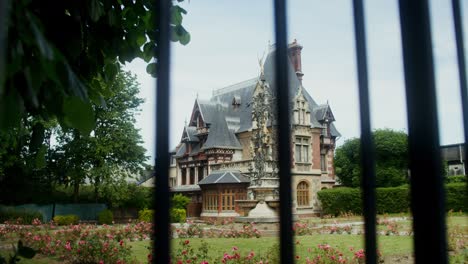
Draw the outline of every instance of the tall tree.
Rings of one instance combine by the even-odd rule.
[[[120,71],[117,75],[109,90],[111,91],[104,106],[99,104],[95,105],[96,125],[90,136],[83,136],[77,129],[62,130],[59,134],[57,152],[62,153],[60,162],[62,162],[66,171],[61,174],[67,184],[73,184],[76,198],[79,186],[85,179],[94,184],[97,197],[99,185],[110,180],[114,177],[125,177],[131,175],[138,176],[144,169],[146,159],[145,150],[142,146],[142,140],[138,130],[135,126],[135,117],[143,100],[138,97],[139,87],[135,76],[127,72]]]
[[[376,164],[376,183],[377,187],[383,187],[398,186],[407,183],[408,163],[407,159],[408,157],[407,134],[403,132],[395,131],[388,129],[378,129],[373,132],[373,138],[375,146]],[[336,149],[334,163],[336,172],[340,183],[345,186],[356,187],[360,186],[361,175],[360,162],[360,138],[355,138],[347,141],[341,146]]]
[[[0,70],[6,65],[5,72],[0,72],[0,128],[7,129],[20,126],[23,116],[39,116],[45,120],[56,117],[60,125],[77,129],[84,135],[93,130],[95,122],[92,103],[103,104],[109,86],[101,84],[113,82],[119,70],[119,63],[131,62],[135,58],[140,58],[148,62],[147,71],[155,77],[157,60],[154,52],[157,48],[156,32],[158,31],[154,9],[154,1],[146,0],[137,1],[127,0],[93,0],[71,1],[39,0],[6,0],[2,14],[7,14],[3,18],[7,23],[0,25],[0,41],[6,41],[6,56],[0,56]],[[171,40],[186,45],[190,40],[190,35],[182,25],[183,15],[187,12],[175,3],[171,10],[171,23],[172,33]]]

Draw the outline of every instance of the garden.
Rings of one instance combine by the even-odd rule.
[[[72,216],[68,222],[62,217],[45,224],[38,218],[6,222],[0,226],[0,255],[6,258],[13,253],[14,248],[19,249],[18,241],[21,241],[21,248],[34,249],[35,255],[30,259],[25,259],[19,254],[20,263],[147,263],[152,260],[151,241],[152,224],[142,220],[136,220],[121,224],[75,224]],[[172,263],[279,263],[278,224],[235,223],[232,218],[219,221],[208,219],[204,221],[187,220],[182,223],[172,223],[173,248],[171,254]],[[294,234],[296,263],[364,263],[363,238],[363,225],[361,216],[349,213],[334,217],[312,218],[295,222],[293,228]],[[413,263],[411,217],[406,214],[378,215],[378,228],[379,258],[385,263]],[[466,214],[449,212],[447,217],[448,229],[449,254],[451,263],[464,263],[468,257],[468,246],[466,242],[468,231],[468,218]],[[140,212],[140,219],[148,217],[151,213],[147,210]]]

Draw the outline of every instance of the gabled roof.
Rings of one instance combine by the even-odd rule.
[[[180,148],[179,148],[174,156],[176,158],[184,156],[184,155],[186,151],[186,146],[185,144],[181,144]]]
[[[238,133],[252,129],[252,99],[259,77],[256,77],[240,83],[236,84],[214,91],[211,100],[211,104],[217,104],[222,105],[222,111],[227,118],[232,117],[238,118],[240,124],[234,128],[236,128],[235,132]],[[319,106],[299,81],[291,63],[288,63],[289,95],[291,101],[290,105],[291,115],[294,104],[292,100],[300,91],[308,102],[310,112],[313,113],[315,109]],[[263,76],[269,85],[272,94],[276,94],[276,83],[274,62],[275,58],[275,50],[269,51],[269,53],[264,62],[264,72]],[[311,114],[310,121],[312,127],[323,128],[323,125],[319,122],[314,114]],[[331,136],[342,136],[337,130],[333,123],[332,123],[330,127]],[[232,104],[233,98],[240,98],[241,105],[237,107],[233,107]]]
[[[205,178],[198,183],[198,185],[218,184],[239,183],[250,183],[250,182],[249,178],[245,176],[239,171],[215,171],[210,174]]]
[[[204,145],[203,144],[202,150],[214,148],[241,149],[242,147],[235,135],[228,127],[223,113],[220,111],[213,111],[213,123],[210,128],[207,139]]]
[[[327,104],[319,105],[316,109],[315,107],[314,112],[315,118],[320,122],[324,122],[327,118],[329,121],[333,121],[335,120],[332,112],[330,107],[328,103]]]
[[[190,142],[199,142],[199,140],[197,136],[195,135],[197,132],[197,128],[193,126],[185,126],[183,132],[181,141],[184,141],[184,139],[188,140]]]

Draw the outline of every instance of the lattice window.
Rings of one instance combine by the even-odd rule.
[[[209,211],[217,211],[218,209],[218,194],[216,190],[208,190],[203,193],[203,209]]]
[[[298,162],[310,162],[309,159],[309,138],[305,137],[296,137],[295,146],[295,161]]]
[[[309,185],[307,182],[303,181],[299,183],[297,187],[297,202],[298,206],[309,206]]]

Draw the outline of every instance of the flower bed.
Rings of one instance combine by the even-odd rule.
[[[123,226],[101,225],[103,226],[79,224],[81,225],[71,225],[64,227],[57,227],[53,222],[46,224],[42,224],[39,220],[35,220],[32,225],[27,226],[9,223],[0,227],[0,241],[10,242],[19,239],[26,245],[34,249],[40,254],[49,257],[55,257],[66,263],[132,263],[132,255],[131,248],[127,243],[131,241],[148,239],[150,237],[152,228],[151,224],[143,222],[137,223],[129,223]]]

